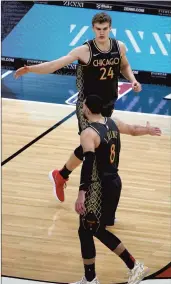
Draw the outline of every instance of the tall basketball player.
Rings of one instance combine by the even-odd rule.
[[[92,20],[92,26],[95,34],[95,38],[86,42],[81,46],[74,49],[65,56],[53,61],[31,66],[25,66],[17,70],[15,74],[15,79],[30,72],[41,74],[46,74],[51,73],[77,60],[78,60],[77,75],[77,87],[79,92],[76,109],[80,134],[88,125],[88,121],[84,118],[82,110],[83,108],[83,100],[88,96],[92,94],[96,94],[102,98],[103,104],[102,116],[110,117],[114,108],[114,104],[118,97],[118,79],[121,72],[124,77],[132,83],[132,87],[135,92],[141,92],[141,84],[136,80],[126,57],[126,49],[123,43],[109,37],[112,22],[111,17],[107,14],[102,12],[95,15]],[[61,170],[54,170],[50,173],[50,177],[53,183],[56,195],[56,199],[62,202],[64,201],[64,186],[71,172],[82,162],[83,156],[82,146],[79,146],[74,152]]]

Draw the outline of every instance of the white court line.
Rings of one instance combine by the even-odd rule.
[[[162,115],[158,114],[144,113],[136,112],[121,110],[115,110],[114,113],[118,113],[133,114],[148,116],[159,117],[167,118],[171,117],[170,115]],[[46,104],[59,106],[65,108],[65,107],[74,109],[75,107],[76,109],[76,106],[64,104],[49,103],[47,102],[30,101],[26,100],[18,100],[17,98],[17,101],[24,102],[26,102],[30,104],[34,103],[37,104]],[[16,99],[6,98],[4,98],[2,97],[3,100],[12,100],[16,101]]]
[[[72,109],[76,108],[76,106],[63,104],[59,104],[46,102],[33,101],[27,100],[24,99],[24,100],[17,99],[17,101],[25,103],[23,102],[27,102],[29,104],[33,104],[31,103],[38,104],[46,104],[55,106],[56,105],[61,107],[65,107],[72,108]],[[16,99],[8,98],[4,98],[2,97],[3,100],[11,100],[16,101]]]
[[[7,76],[13,72],[14,71],[9,71],[5,72],[3,75],[2,73],[1,79],[5,78]]]
[[[168,95],[163,98],[166,99],[171,100],[171,94],[168,94]]]
[[[79,92],[78,92],[74,94],[69,98],[65,101],[65,103],[70,105],[74,106],[73,103],[70,103],[70,100],[77,97],[77,96]]]

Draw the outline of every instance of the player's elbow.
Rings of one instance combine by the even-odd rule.
[[[131,134],[131,136],[136,136],[136,132],[134,130]]]
[[[136,136],[136,127],[132,126],[130,129],[130,135],[132,136]]]

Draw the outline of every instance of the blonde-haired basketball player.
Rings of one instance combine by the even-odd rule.
[[[83,117],[83,102],[86,97],[92,94],[95,94],[102,98],[103,106],[102,114],[107,117],[110,117],[114,108],[115,102],[118,97],[118,79],[121,72],[124,77],[132,83],[132,87],[135,92],[141,92],[141,85],[135,78],[127,59],[125,45],[121,42],[109,36],[111,29],[112,22],[111,17],[107,14],[102,12],[95,15],[92,20],[92,27],[95,34],[95,38],[86,42],[81,46],[75,48],[65,56],[53,61],[31,66],[26,66],[21,68],[16,71],[15,76],[17,78],[30,72],[38,74],[46,74],[51,73],[77,60],[78,60],[77,73],[77,87],[79,92],[76,108],[80,134],[87,126],[89,122]],[[64,185],[68,179],[70,173],[82,162],[83,156],[82,146],[78,146],[67,162],[61,170],[54,170],[50,173],[50,177],[54,184],[56,195],[56,199],[62,202],[64,201]]]

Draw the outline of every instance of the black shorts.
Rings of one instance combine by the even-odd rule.
[[[114,179],[105,178],[100,184],[101,184],[101,189],[99,188],[98,190],[98,184],[94,186],[94,191],[93,193],[93,188],[88,192],[86,194],[86,200],[85,202],[86,212],[84,215],[80,216],[80,221],[85,229],[89,229],[94,231],[95,232],[101,227],[111,226],[114,225],[115,214],[117,209],[120,197],[122,185],[121,180],[118,173]]]
[[[85,129],[87,128],[89,124],[86,118],[84,118],[83,113],[83,102],[79,100],[78,99],[76,106],[76,113],[78,121],[79,134]],[[101,115],[102,113],[102,116],[107,117],[111,117],[114,109],[116,99],[114,100],[108,104],[104,105]]]
[[[102,221],[106,226],[110,226],[114,225],[115,214],[117,209],[120,198],[121,193],[122,185],[121,179],[119,175],[116,175],[118,176],[114,179],[113,180],[107,179],[102,183],[103,193],[102,213]]]

